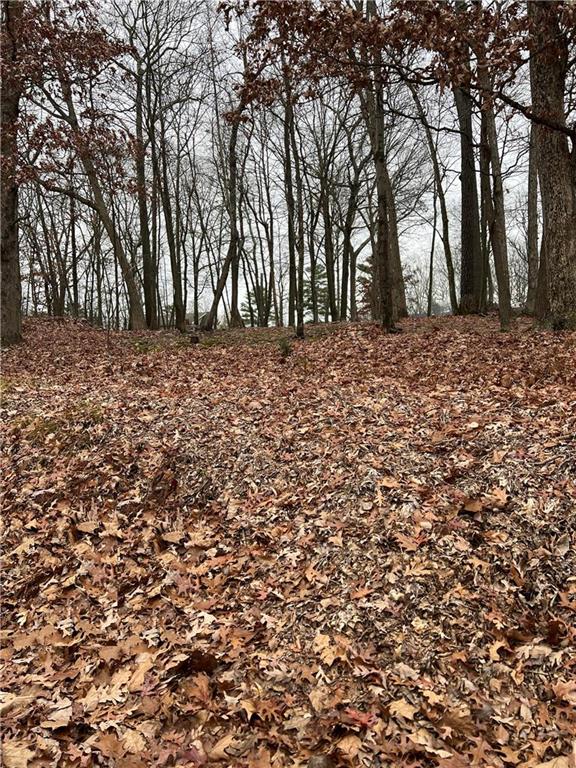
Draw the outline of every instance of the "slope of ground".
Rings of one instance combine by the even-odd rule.
[[[396,766],[574,768],[576,728],[576,335],[534,333],[526,327],[500,335],[493,320],[458,319],[405,322],[405,333],[387,337],[375,325],[340,326],[331,334],[293,344],[292,354],[284,356],[276,341],[254,344],[257,332],[236,335],[235,344],[188,345],[170,334],[109,334],[77,323],[29,322],[24,344],[2,354],[4,544],[2,686],[4,761],[7,768],[42,766],[298,766]]]

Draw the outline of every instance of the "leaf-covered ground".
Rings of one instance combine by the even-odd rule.
[[[574,768],[576,764],[576,335],[533,333],[525,323],[514,333],[500,334],[493,319],[405,321],[403,334],[387,337],[375,325],[341,326],[331,334],[296,343],[285,358],[272,332],[245,332],[194,347],[169,334],[109,334],[77,323],[29,322],[24,344],[2,354],[4,528],[2,694],[4,763],[7,768],[46,766],[307,766],[522,767]]]

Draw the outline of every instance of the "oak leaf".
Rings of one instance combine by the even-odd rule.
[[[146,740],[142,734],[138,731],[130,728],[122,735],[122,743],[127,752],[134,754],[140,754],[146,749]]]
[[[356,735],[350,734],[340,739],[336,744],[337,748],[348,758],[353,758],[357,756],[362,744],[362,740]]]
[[[412,705],[403,697],[390,703],[389,708],[390,714],[393,716],[400,716],[410,720],[414,720],[414,716],[419,710],[419,708]]]
[[[40,723],[42,727],[50,729],[57,729],[68,725],[72,716],[72,701],[68,698],[63,698],[58,700],[51,709],[49,717],[44,721]]]
[[[27,745],[22,742],[9,740],[4,742],[2,746],[2,755],[3,763],[5,768],[28,768],[29,763],[35,756],[35,752],[29,749]]]

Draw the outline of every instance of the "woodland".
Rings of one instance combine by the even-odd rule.
[[[126,768],[214,766],[249,768],[576,768],[576,2],[563,0],[1,0],[1,452],[2,551],[0,681],[2,765],[8,768]]]

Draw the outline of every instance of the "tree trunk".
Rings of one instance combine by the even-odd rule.
[[[384,179],[387,201],[389,241],[389,251],[390,267],[392,279],[393,303],[396,316],[400,318],[408,316],[403,275],[399,244],[396,207],[392,185],[388,169],[386,162],[383,167],[385,172]]]
[[[284,146],[284,178],[288,223],[289,277],[288,312],[288,326],[295,326],[295,321],[297,282],[296,252],[295,245],[295,208],[292,173],[291,146],[291,125],[293,121],[293,106],[291,100],[291,94],[288,77],[284,76],[286,102],[285,109],[283,130]]]
[[[536,294],[538,274],[538,183],[537,173],[535,125],[532,123],[530,131],[528,185],[527,218],[527,247],[528,269],[528,282],[525,309],[526,314],[533,315],[535,311]]]
[[[237,262],[239,267],[239,238],[237,224],[237,189],[236,166],[236,145],[239,126],[238,122],[233,122],[231,129],[231,135],[229,149],[230,153],[229,204],[229,214],[231,231],[228,249],[218,280],[214,289],[214,295],[210,310],[203,318],[200,324],[204,330],[212,330],[216,325],[218,307],[226,285],[231,266]],[[237,316],[234,320],[231,315],[229,324],[244,325],[241,316],[236,305]],[[238,299],[236,294],[236,304]]]
[[[244,323],[239,308],[239,277],[240,255],[240,241],[238,227],[238,191],[237,142],[240,123],[236,122],[232,125],[229,144],[229,207],[230,229],[231,269],[231,288],[230,327],[243,327]]]
[[[80,308],[79,299],[78,270],[78,259],[76,237],[76,224],[75,199],[70,196],[70,234],[71,256],[72,284],[72,316],[78,317]]]
[[[304,338],[304,273],[305,251],[304,213],[303,185],[300,159],[296,142],[296,135],[293,117],[290,123],[290,135],[292,154],[294,165],[296,193],[297,229],[296,233],[295,248],[297,256],[296,317],[296,334],[298,338]]]
[[[503,186],[494,112],[490,103],[484,105],[481,118],[482,122],[482,138],[483,150],[489,155],[492,180],[492,191],[490,187],[490,177],[488,177],[487,214],[498,289],[498,296],[501,330],[505,331],[509,329],[512,321],[510,289],[509,278]],[[479,67],[479,78],[481,87],[485,90],[485,99],[491,91],[487,71],[480,60]],[[485,283],[485,279],[482,271],[482,283]]]
[[[334,253],[334,243],[332,225],[332,216],[329,203],[329,193],[326,179],[321,169],[322,178],[321,181],[321,206],[324,231],[324,243],[326,274],[327,296],[331,322],[336,322],[338,319],[338,313],[336,297]]]
[[[394,298],[392,284],[392,273],[390,263],[388,200],[386,184],[387,171],[385,153],[384,109],[383,98],[382,65],[381,56],[377,53],[371,63],[372,83],[361,94],[361,106],[370,139],[372,157],[374,162],[377,194],[376,238],[373,248],[373,264],[372,307],[376,311],[386,331],[394,331]],[[367,18],[376,16],[376,0],[368,0],[366,10]],[[369,62],[365,58],[363,62],[367,67]]]
[[[137,186],[139,219],[142,256],[144,299],[147,326],[151,329],[158,329],[158,314],[156,298],[157,280],[156,269],[151,250],[148,204],[146,192],[146,182],[145,151],[143,129],[143,75],[140,61],[137,65],[136,84],[135,119],[136,135],[136,154],[135,158]]]
[[[352,246],[350,257],[350,319],[353,323],[358,321],[358,315],[356,291],[356,277],[357,255],[356,249]]]
[[[460,311],[464,314],[477,313],[481,308],[481,300],[482,286],[481,282],[482,266],[479,213],[472,122],[472,103],[469,92],[462,88],[456,88],[455,97],[461,136],[461,266],[460,291]]]
[[[102,191],[93,166],[91,160],[83,157],[83,163],[90,183],[96,206],[104,227],[112,243],[115,257],[121,268],[129,299],[129,326],[131,330],[143,330],[147,327],[139,291],[137,286],[132,268],[126,256],[114,223],[108,212]]]
[[[484,311],[493,304],[493,292],[491,284],[490,250],[489,233],[489,215],[493,209],[490,179],[490,154],[485,135],[485,123],[481,122],[481,129],[481,146],[479,156],[480,184],[480,225],[482,272],[482,285],[480,305],[480,310]]]
[[[357,209],[357,200],[359,189],[360,174],[362,166],[360,166],[355,169],[354,177],[350,181],[350,191],[344,223],[343,232],[343,243],[342,266],[340,307],[340,320],[346,320],[348,312],[348,291],[352,266],[351,264],[353,251],[352,236],[353,227]]]
[[[430,252],[429,269],[428,294],[427,303],[427,316],[432,317],[433,295],[434,258],[437,223],[437,206],[436,183],[433,184],[433,226],[431,248]]]
[[[17,148],[16,123],[19,113],[20,87],[7,76],[6,70],[16,65],[17,53],[17,42],[24,4],[18,0],[2,0],[2,36],[4,44],[2,54],[4,60],[2,94],[0,102],[1,121],[0,136],[1,154],[3,163],[0,206],[1,300],[1,336],[2,344],[6,345],[21,341],[21,304],[22,298],[18,241],[18,187],[15,175]]]
[[[173,302],[176,328],[184,334],[186,330],[186,310],[183,300],[181,266],[177,246],[169,185],[168,168],[165,128],[161,119],[160,151],[161,173],[159,177],[159,185],[166,230],[166,236],[170,259],[173,293]]]
[[[377,225],[376,250],[374,264],[374,286],[378,294],[378,300],[377,304],[383,327],[387,330],[391,330],[394,326],[394,313],[393,294],[390,264],[390,256],[387,197],[385,178],[385,159],[383,150],[379,148],[376,153],[375,159],[378,209],[377,214]],[[378,141],[379,147],[383,144]]]
[[[540,184],[544,224],[543,238],[544,262],[539,277],[544,277],[548,293],[547,301],[542,302],[540,308],[546,308],[545,314],[537,317],[541,324],[556,329],[576,329],[576,136],[572,136],[572,153],[569,149],[567,136],[559,131],[537,123],[535,127],[538,172]],[[532,104],[535,115],[541,115],[561,126],[566,126],[564,101],[568,64],[569,46],[567,34],[561,32],[559,20],[560,4],[534,0],[528,4],[530,16],[534,26],[535,49],[530,61]]]

